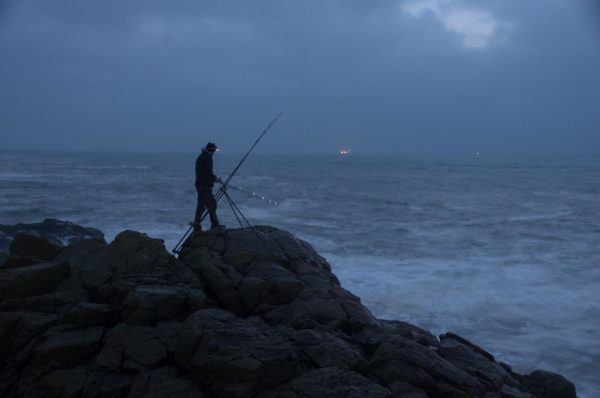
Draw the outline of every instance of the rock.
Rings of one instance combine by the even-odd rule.
[[[371,356],[383,341],[389,336],[396,335],[406,338],[426,347],[432,347],[437,349],[439,345],[438,339],[434,335],[427,331],[418,327],[402,321],[379,320],[365,327],[360,333],[353,335],[353,341],[363,349]]]
[[[107,334],[104,345],[95,362],[101,367],[113,371],[117,370],[121,368],[125,369],[138,370],[151,367],[165,360],[168,355],[168,348],[166,344],[162,342],[155,328],[143,326],[136,326],[124,324],[120,324],[115,327]]]
[[[196,384],[176,368],[171,366],[166,366],[157,369],[140,372],[137,377],[127,397],[130,398],[161,398],[165,397],[174,398],[202,398],[203,394]]]
[[[321,368],[307,373],[273,390],[261,394],[258,398],[310,398],[314,397],[325,398],[391,398],[394,396],[390,391],[366,378],[359,374],[334,368]]]
[[[83,227],[73,223],[54,219],[47,219],[40,223],[8,225],[0,225],[0,251],[8,251],[12,240],[20,233],[41,237],[46,239],[52,244],[59,246],[63,246],[71,244],[84,239],[95,239],[104,241],[104,236],[102,232],[96,229],[92,228]]]
[[[89,303],[84,303],[78,304],[70,310],[64,313],[61,319],[62,323],[76,325],[80,327],[93,326],[105,326],[110,327],[119,322],[121,313],[121,308],[105,304]]]
[[[82,395],[83,389],[88,378],[88,370],[82,367],[77,367],[73,369],[62,369],[49,373],[42,379],[40,388],[48,397],[78,398]]]
[[[204,306],[206,298],[203,292],[199,289],[190,290],[181,287],[161,286],[142,286],[135,287],[127,296],[124,301],[123,317],[131,324],[146,325],[153,325],[160,321],[171,320],[184,320],[186,316]]]
[[[255,319],[251,321],[238,318],[227,312],[216,309],[205,309],[196,312],[186,320],[181,331],[176,351],[176,357],[178,364],[198,376],[203,387],[218,396],[248,396],[282,383],[296,376],[299,370],[300,362],[293,347],[288,341],[262,321]]]
[[[572,383],[562,376],[558,374],[541,370],[537,370],[526,376],[525,377],[526,382],[532,393],[542,398],[576,398],[576,388]]]
[[[574,397],[575,389],[564,377],[539,370],[525,377],[513,372],[507,364],[497,363],[490,353],[455,334],[447,333],[437,338],[427,331],[405,322],[375,319],[356,296],[342,288],[327,262],[306,243],[285,232],[269,227],[256,227],[254,232],[248,229],[211,231],[192,235],[186,242],[178,260],[169,254],[161,241],[134,231],[123,231],[110,244],[98,239],[84,239],[64,247],[52,261],[39,264],[34,256],[49,258],[57,251],[47,253],[31,243],[14,242],[14,254],[0,268],[0,397],[142,397],[151,396],[198,397],[384,397],[515,398]],[[42,242],[28,237],[23,242]]]
[[[2,267],[7,259],[9,258],[9,254],[5,252],[1,251],[0,252],[0,267]]]
[[[51,368],[64,368],[73,367],[82,363],[96,354],[99,350],[103,332],[103,327],[87,327],[89,328],[71,330],[51,329],[45,333],[46,340],[36,348],[33,363],[35,367],[47,366]]]
[[[16,268],[0,268],[0,301],[9,298],[20,298],[34,296],[51,292],[69,275],[70,269],[69,264],[62,262],[51,262]]]
[[[281,334],[286,336],[297,346],[297,352],[301,352],[301,356],[306,356],[309,363],[319,368],[334,367],[344,370],[355,370],[361,373],[366,373],[368,367],[368,363],[361,353],[360,350],[341,338],[329,332],[308,329],[296,331],[282,328],[280,330]]]
[[[62,249],[62,246],[54,244],[44,238],[23,233],[19,233],[12,242],[10,246],[10,255],[13,256],[32,257],[41,261],[49,261],[54,259],[59,254]]]
[[[346,332],[355,333],[376,321],[367,309],[362,306],[359,299],[341,287],[338,280],[331,272],[330,265],[306,243],[297,239],[290,234],[270,227],[254,227],[254,232],[248,229],[192,235],[184,245],[179,258],[198,273],[204,282],[204,288],[216,299],[219,306],[242,316],[257,315],[270,324],[285,325],[298,329],[307,328],[342,329]]]
[[[410,340],[397,335],[391,335],[384,340],[373,355],[369,364],[370,372],[388,384],[398,381],[406,382],[419,388],[434,396],[465,397],[481,395],[485,390],[484,386],[475,378],[442,358],[434,351]]]
[[[115,305],[123,303],[128,294],[137,287],[143,285],[146,289],[154,288],[158,290],[163,287],[184,289],[189,292],[190,296],[198,298],[204,296],[196,274],[187,266],[168,254],[161,241],[133,231],[124,231],[115,237],[114,241],[107,245],[92,241],[82,241],[64,249],[56,260],[68,262],[73,270],[73,277],[69,285],[81,286],[85,289],[90,301]]]
[[[446,334],[441,336],[441,340],[438,351],[439,355],[454,365],[476,377],[481,381],[487,384],[489,389],[493,390],[497,390],[504,384],[518,385],[517,381],[512,379],[503,367],[495,361],[491,355],[464,339],[452,334]]]

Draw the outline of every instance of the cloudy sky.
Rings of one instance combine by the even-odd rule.
[[[326,152],[349,146],[356,152],[382,152],[409,155],[488,153],[506,155],[600,155],[600,15],[593,0],[361,0],[197,1],[0,0],[0,149],[78,149],[136,151],[191,151],[212,140],[231,152],[243,152],[278,111],[287,112],[260,147],[266,152]]]

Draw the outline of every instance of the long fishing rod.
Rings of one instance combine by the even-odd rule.
[[[277,121],[283,114],[285,112],[280,112],[267,126],[248,151],[245,155],[240,161],[236,167],[230,174],[226,180],[223,184],[226,187],[237,172],[246,159],[255,147],[260,141],[268,131]]]
[[[267,126],[262,132],[257,139],[227,178],[220,189],[215,198],[217,202],[225,195],[228,184],[237,172],[251,152],[262,139],[264,136],[283,114],[285,112],[280,112]],[[173,249],[172,252],[174,254],[178,254],[183,243],[194,227],[194,223],[190,223],[190,225],[188,229]],[[200,221],[204,220],[208,213],[206,210],[201,217]]]

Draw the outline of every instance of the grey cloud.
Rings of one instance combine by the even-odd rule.
[[[417,18],[401,11],[406,2],[330,1],[260,1],[183,1],[172,4],[160,1],[26,1],[6,5],[0,33],[0,50],[9,62],[0,63],[0,106],[9,112],[0,113],[1,145],[8,148],[96,148],[132,150],[188,150],[211,138],[230,150],[240,151],[279,109],[287,112],[279,127],[279,134],[260,148],[266,151],[330,151],[342,146],[356,147],[355,151],[387,151],[401,153],[467,153],[473,151],[495,151],[501,153],[597,153],[600,139],[591,135],[600,120],[595,110],[600,101],[597,71],[600,61],[598,42],[584,4],[535,2],[460,1],[461,8],[484,10],[512,28],[507,36],[474,51],[457,44],[457,32],[448,31],[433,16]]]

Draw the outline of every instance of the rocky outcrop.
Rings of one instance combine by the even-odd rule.
[[[532,398],[575,397],[575,387],[561,376],[540,370],[524,376],[514,373],[508,365],[497,362],[489,352],[450,332],[439,337],[406,322],[378,320],[361,304],[360,299],[341,287],[327,262],[306,243],[286,232],[269,227],[256,227],[254,231],[248,229],[226,230],[194,234],[186,242],[178,258],[170,256],[160,241],[134,231],[124,231],[110,243],[88,238],[57,249],[31,237],[16,243],[6,264],[0,268],[0,397],[106,397],[329,397],[441,397]]]
[[[104,236],[102,232],[93,228],[83,227],[73,223],[54,219],[46,219],[40,223],[8,225],[0,225],[0,252],[8,252],[12,242],[18,234],[23,234],[41,237],[46,241],[53,245],[62,246],[68,245],[84,239],[96,239],[104,241]]]

